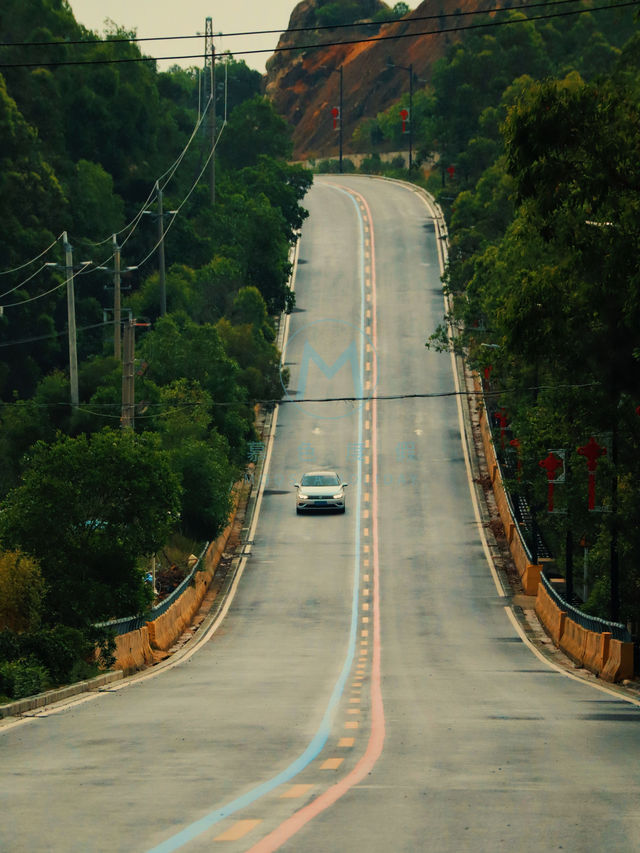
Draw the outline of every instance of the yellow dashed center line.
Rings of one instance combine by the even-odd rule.
[[[356,739],[352,737],[341,737],[338,743],[338,747],[347,748],[352,747]]]
[[[238,840],[244,837],[255,828],[262,823],[262,820],[240,820],[235,823],[227,830],[213,840],[216,841],[233,841]]]
[[[311,784],[298,784],[291,786],[288,790],[281,794],[281,798],[298,798],[303,796],[309,792],[314,786]]]
[[[343,758],[331,758],[323,762],[320,769],[323,770],[337,770],[344,760]]]
[[[359,725],[358,721],[347,720],[344,725],[345,729],[358,729]]]

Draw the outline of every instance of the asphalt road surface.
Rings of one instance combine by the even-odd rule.
[[[421,197],[406,186],[359,176],[318,178],[306,202],[311,214],[303,229],[296,280],[297,308],[291,316],[285,360],[291,376],[287,400],[279,409],[257,527],[235,598],[221,627],[191,658],[164,672],[0,728],[0,851],[13,851],[291,851],[326,853],[418,851],[617,851],[640,851],[640,709],[618,697],[571,679],[534,656],[507,615],[505,599],[487,564],[468,483],[450,358],[427,351],[423,343],[444,315],[437,242],[431,212]],[[293,484],[303,471],[328,466],[349,482],[346,514],[295,515]]]

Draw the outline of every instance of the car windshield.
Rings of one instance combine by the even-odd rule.
[[[339,484],[339,479],[337,475],[338,474],[331,473],[327,474],[307,474],[302,477],[301,485],[306,486],[334,486]]]

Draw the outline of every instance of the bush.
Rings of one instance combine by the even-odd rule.
[[[49,684],[49,677],[46,669],[40,665],[31,661],[22,659],[15,661],[6,661],[0,664],[0,695],[16,700],[43,692]]]
[[[0,693],[17,698],[16,691],[22,695],[31,695],[41,689],[43,684],[62,684],[88,677],[95,673],[98,665],[94,662],[95,642],[79,629],[59,625],[54,627],[21,634],[8,630],[0,631],[0,667],[3,671]],[[35,684],[38,689],[32,689]]]
[[[53,628],[42,630],[20,637],[23,654],[37,661],[48,671],[52,682],[59,684],[74,680],[71,675],[77,668],[78,663],[84,663],[90,659],[94,652],[94,646],[80,629],[59,625]]]

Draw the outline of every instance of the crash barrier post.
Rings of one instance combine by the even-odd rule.
[[[611,639],[609,645],[609,653],[608,658],[600,674],[602,679],[609,682],[617,682],[633,678],[634,668],[634,651],[632,643],[624,642],[615,639]]]

